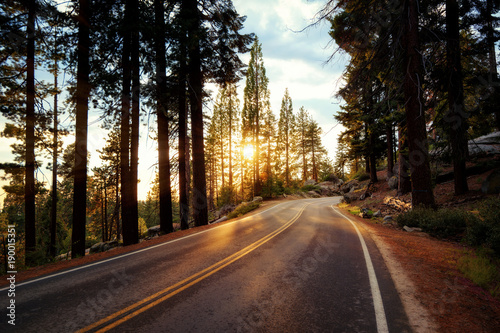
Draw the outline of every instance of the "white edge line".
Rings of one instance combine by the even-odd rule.
[[[372,261],[365,242],[363,237],[361,233],[355,223],[349,218],[336,209],[335,209],[333,205],[330,207],[337,213],[342,216],[352,224],[356,231],[360,240],[363,251],[368,272],[375,313],[376,316],[377,332],[382,333],[388,332],[388,326],[380,290],[374,268]]]
[[[64,271],[41,277],[36,279],[23,282],[15,285],[18,287],[30,284],[48,279],[73,272],[102,264],[111,261],[119,259],[163,246],[182,240],[205,233],[206,232],[238,222],[240,222],[250,218],[264,213],[288,202],[283,202],[269,208],[265,210],[238,220],[237,220],[205,230],[181,237],[159,244],[148,247],[114,257],[106,259],[71,269]],[[1,289],[0,288],[0,293],[11,288],[8,286]]]

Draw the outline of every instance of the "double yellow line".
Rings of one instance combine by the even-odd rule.
[[[311,203],[306,203],[293,218],[276,230],[264,237],[239,251],[187,278],[173,285],[143,299],[92,324],[76,332],[79,333],[88,332],[107,323],[110,323],[95,332],[106,332],[110,330],[166,300],[210,276],[251,252],[270,240],[288,228],[298,219],[305,209]],[[112,320],[119,317],[122,317],[115,321]]]

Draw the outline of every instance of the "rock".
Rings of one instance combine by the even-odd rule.
[[[482,136],[472,140],[469,140],[468,144],[469,156],[500,154],[500,132],[495,132],[487,135]]]
[[[345,203],[350,203],[356,200],[357,198],[357,194],[351,193],[347,193],[343,195],[343,199]]]
[[[359,181],[357,180],[352,180],[346,183],[345,183],[340,187],[341,193],[347,193],[352,192],[357,189],[359,188]]]
[[[370,213],[369,215],[369,210],[365,208],[361,209],[361,210],[359,214],[360,217],[365,218],[371,218]]]
[[[263,200],[263,198],[259,196],[257,196],[253,198],[252,202],[262,202]]]
[[[366,199],[367,197],[371,197],[372,194],[369,192],[365,192],[360,196],[359,200],[362,201]]]
[[[313,179],[308,179],[310,180],[306,180],[304,183],[304,186],[312,185],[316,185],[317,182]]]
[[[228,217],[226,216],[224,216],[215,221],[210,224],[218,223],[228,220]]]
[[[308,195],[313,198],[317,198],[321,197],[320,194],[316,193],[318,192],[312,191],[307,192]]]
[[[100,242],[95,244],[90,247],[90,253],[95,253],[102,252],[102,248],[104,244],[103,242]]]
[[[217,216],[220,217],[227,215],[233,211],[236,207],[235,205],[227,204],[223,206],[222,207],[218,212]]]
[[[496,194],[500,193],[500,169],[497,169],[491,173],[483,183],[481,189],[482,192],[486,194]]]
[[[333,190],[331,186],[320,185],[321,193],[322,196],[332,196],[333,194]]]
[[[373,217],[381,217],[382,215],[381,211],[380,210],[376,211],[373,215]]]
[[[385,217],[384,215],[383,221],[388,222],[389,222],[393,221],[393,217],[390,215],[386,215]]]
[[[422,232],[422,229],[420,228],[415,227],[411,228],[413,227],[404,226],[403,229],[408,232]]]
[[[398,177],[395,176],[391,177],[388,181],[388,185],[391,189],[395,190],[393,189],[398,189]]]
[[[158,226],[155,226],[148,228],[148,236],[151,237],[158,236],[160,233],[160,225],[156,225]]]

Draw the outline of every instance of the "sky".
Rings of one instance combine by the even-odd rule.
[[[334,51],[336,46],[328,35],[329,27],[325,22],[298,33],[311,23],[325,1],[291,0],[233,0],[233,4],[240,15],[247,17],[243,33],[256,33],[262,46],[264,62],[269,82],[271,108],[278,118],[284,91],[288,88],[295,114],[302,105],[319,124],[323,130],[322,141],[332,160],[334,159],[338,135],[342,129],[332,117],[339,109],[340,100],[334,95],[342,84],[341,75],[349,59],[339,53],[330,63],[324,64]],[[154,122],[141,128],[139,167],[139,199],[145,199],[151,184],[155,177],[155,164],[157,160],[156,142],[147,135],[148,126],[155,126]],[[103,147],[107,136],[106,131],[99,127],[99,114],[91,112],[89,116],[89,151],[91,151],[90,168],[100,165],[99,155],[95,150]],[[14,141],[0,138],[0,162],[9,162],[13,159],[10,146]],[[45,182],[50,185],[50,172],[43,166],[37,173],[37,179]],[[242,102],[245,79],[239,82],[239,97]],[[213,100],[216,98],[217,88],[209,85]],[[240,56],[243,62],[248,63],[250,58],[249,53]],[[0,130],[4,129],[5,120],[0,115]],[[64,126],[68,126],[71,120],[66,116]],[[0,188],[0,203],[2,203],[4,194]],[[66,137],[66,143],[72,142],[73,137]],[[210,106],[205,112],[211,114]],[[0,182],[1,187],[6,182]],[[142,119],[147,123],[147,118]]]
[[[296,113],[302,105],[322,127],[324,135],[322,140],[324,145],[329,150],[329,156],[333,159],[335,155],[337,137],[341,130],[341,126],[336,123],[333,116],[339,109],[339,100],[334,96],[341,85],[341,76],[347,63],[347,58],[339,53],[329,64],[325,63],[335,50],[336,46],[328,35],[329,27],[325,22],[299,32],[310,25],[313,21],[316,13],[320,10],[325,1],[291,0],[256,0],[252,1],[238,0],[233,0],[236,10],[247,18],[243,32],[248,33],[252,32],[257,35],[261,44],[266,72],[269,79],[269,88],[271,95],[271,106],[274,113],[279,116],[282,98],[287,87]],[[245,83],[243,79],[240,83],[240,100]],[[249,53],[241,57],[246,64],[249,60]]]

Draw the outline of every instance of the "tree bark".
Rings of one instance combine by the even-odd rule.
[[[138,217],[138,174],[139,152],[140,99],[140,85],[139,38],[139,33],[138,29],[139,24],[137,15],[132,15],[132,21],[131,25],[133,28],[131,36],[131,54],[132,88],[131,139],[130,152],[131,150],[130,171],[130,186],[131,190],[130,195],[130,205],[131,215],[130,220],[129,241],[131,245],[139,242]],[[131,0],[131,9],[132,13],[137,13],[139,9],[138,0]]]
[[[389,179],[394,176],[393,170],[394,166],[394,162],[393,161],[394,157],[393,150],[393,129],[392,124],[387,124],[386,127],[387,148],[387,179]]]
[[[446,0],[446,20],[447,26],[446,30],[447,38],[447,47],[448,81],[448,99],[449,111],[445,117],[449,130],[454,170],[454,185],[455,195],[459,195],[468,192],[468,188],[466,172],[467,142],[467,132],[468,126],[467,119],[467,115],[464,108],[464,102],[461,59],[459,21],[459,9],[457,0]]]
[[[58,188],[57,183],[58,179],[57,175],[58,165],[58,100],[58,72],[57,59],[55,59],[54,74],[54,104],[53,109],[54,113],[53,118],[54,123],[53,134],[53,142],[52,146],[53,152],[53,158],[52,162],[53,166],[52,171],[52,191],[51,196],[52,200],[51,205],[50,239],[50,254],[53,258],[55,256],[57,251],[56,244],[57,218],[57,210]]]
[[[86,212],[86,191],[87,169],[87,146],[88,124],[88,101],[90,93],[89,77],[90,67],[89,61],[90,55],[90,24],[89,17],[90,15],[89,0],[80,0],[80,4],[78,22],[79,29],[78,34],[78,51],[76,102],[75,146],[74,183],[73,216],[72,243],[72,258],[85,255]]]
[[[34,264],[32,255],[35,250],[36,246],[35,185],[35,89],[35,20],[36,4],[35,0],[29,0],[28,5],[27,37],[27,56],[26,60],[27,66],[27,83],[26,119],[26,145],[25,168],[25,228],[26,264],[30,265]]]
[[[169,152],[170,148],[169,139],[169,122],[167,106],[166,58],[165,39],[164,1],[159,0],[155,0],[155,4],[156,38],[155,42],[156,52],[157,108],[158,141],[159,161],[159,190],[160,230],[165,233],[169,233],[173,231],[172,203],[170,175],[170,159]]]
[[[422,83],[423,79],[421,66],[422,60],[419,50],[418,13],[418,9],[417,0],[406,0],[403,13],[404,31],[403,35],[404,67],[404,88],[406,120],[408,125],[407,130],[409,145],[409,160],[411,173],[412,187],[412,205],[415,207],[421,205],[434,208],[435,204],[431,181],[431,174],[428,153],[428,146],[426,130],[426,125],[423,98]]]
[[[131,37],[130,24],[132,15],[130,5],[131,0],[127,0],[125,7],[125,16],[123,26],[123,32],[122,75],[122,85],[121,126],[120,159],[121,185],[121,192],[122,228],[123,244],[128,245],[133,244],[130,235],[130,230],[132,223],[132,199],[130,194],[132,190],[130,172],[130,133],[131,83],[131,63],[130,59],[131,49]]]
[[[398,197],[405,194],[411,192],[411,182],[409,174],[408,159],[408,147],[406,134],[406,130],[400,126],[398,135],[399,139],[398,144],[398,152],[399,150],[398,159]]]
[[[206,178],[205,165],[204,144],[202,100],[203,86],[201,68],[200,42],[201,24],[200,13],[198,9],[196,0],[183,0],[190,18],[191,18],[188,29],[189,43],[188,55],[189,61],[188,69],[189,77],[189,94],[191,110],[192,137],[193,157],[193,212],[194,222],[196,226],[204,225],[208,224],[208,210],[206,188]]]

